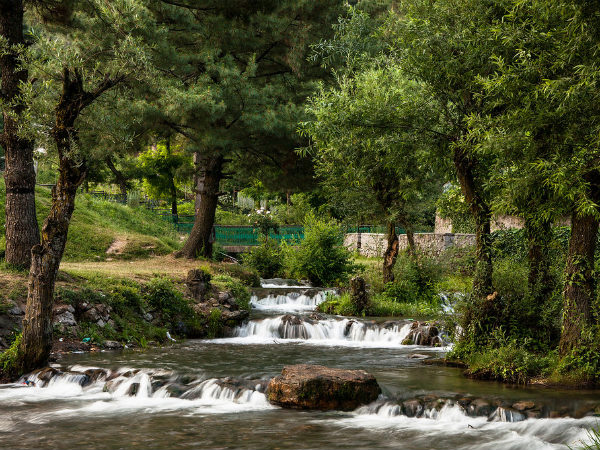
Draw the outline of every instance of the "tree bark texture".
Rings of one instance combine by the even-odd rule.
[[[223,166],[224,160],[221,155],[215,155],[208,157],[203,157],[197,153],[194,156],[194,161],[196,168],[195,184],[196,186],[195,221],[189,237],[181,251],[176,254],[179,256],[183,256],[187,258],[195,258],[200,256],[208,258],[212,257],[212,234],[217,206],[219,193],[219,188],[220,182],[223,176]]]
[[[388,224],[387,241],[387,247],[384,254],[383,267],[383,283],[394,282],[394,275],[393,271],[397,258],[399,250],[399,241],[395,229],[395,223],[391,220]]]
[[[36,178],[33,160],[33,142],[18,135],[20,117],[26,108],[21,99],[20,84],[27,82],[28,72],[21,68],[16,47],[24,44],[23,31],[23,0],[0,0],[0,34],[6,41],[10,50],[0,57],[2,88],[0,94],[6,105],[3,110],[3,132],[0,136],[0,143],[5,151],[5,170],[4,175],[6,191],[6,262],[20,267],[29,267],[31,260],[31,248],[39,242],[39,229],[36,216],[35,199],[35,186]]]
[[[583,330],[591,323],[592,314],[591,307],[595,292],[594,256],[598,234],[599,224],[598,219],[590,215],[580,215],[574,212],[572,216],[571,232],[566,267],[566,281],[563,296],[563,323],[559,347],[559,355],[564,356],[581,343]]]
[[[21,369],[27,371],[46,365],[52,344],[53,298],[56,277],[66,244],[69,225],[75,205],[75,200],[77,189],[85,179],[87,172],[85,163],[74,160],[71,151],[71,142],[77,139],[76,120],[82,110],[91,103],[106,90],[115,85],[118,81],[106,78],[94,92],[87,93],[84,89],[81,74],[65,68],[63,72],[63,82],[62,93],[55,111],[55,123],[52,132],[58,151],[59,163],[59,177],[52,193],[52,205],[42,227],[41,242],[32,248],[32,262],[29,275],[26,312],[23,322],[23,333],[20,347]]]
[[[474,218],[476,229],[476,269],[473,282],[473,291],[476,296],[480,298],[484,298],[493,293],[492,279],[491,224],[491,212],[488,204],[484,199],[481,186],[476,182],[475,175],[476,161],[463,150],[457,148],[454,152],[454,164],[462,192],[469,206],[470,211]]]

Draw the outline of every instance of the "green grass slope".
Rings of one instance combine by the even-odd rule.
[[[86,194],[78,194],[74,214],[70,225],[64,260],[69,261],[104,260],[108,258],[119,259],[130,259],[170,253],[179,248],[180,244],[178,236],[171,225],[161,219],[154,213],[142,207],[135,208],[94,198]],[[49,188],[36,187],[36,204],[39,224],[41,225],[49,210],[51,202],[51,192]],[[4,180],[0,179],[0,250],[5,247],[5,191]],[[113,245],[111,253],[106,252]]]

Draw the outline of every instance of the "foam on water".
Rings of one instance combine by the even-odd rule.
[[[102,414],[110,414],[141,410],[148,413],[183,410],[190,414],[215,414],[267,409],[275,408],[267,402],[265,394],[256,390],[242,388],[234,389],[222,385],[219,379],[198,380],[180,387],[184,392],[178,397],[172,397],[168,387],[177,381],[173,379],[167,381],[153,377],[166,375],[166,371],[138,370],[133,373],[131,369],[123,368],[115,372],[106,371],[106,376],[101,376],[95,381],[82,387],[82,380],[87,376],[82,373],[73,373],[74,368],[81,370],[90,369],[80,366],[73,366],[70,372],[59,373],[46,382],[33,375],[26,378],[36,383],[36,387],[28,387],[20,384],[0,385],[0,402],[4,405],[17,405],[60,400],[62,404],[70,402],[76,404],[65,408],[54,409],[46,413],[32,415],[26,420],[31,423],[46,423],[58,416],[69,416],[89,413]],[[155,389],[152,384],[158,381]]]
[[[347,417],[335,420],[335,424],[350,428],[357,427],[387,433],[418,432],[418,439],[425,441],[429,439],[438,439],[441,435],[450,442],[464,442],[460,449],[495,450],[499,449],[530,450],[569,449],[568,446],[577,447],[583,442],[589,442],[588,429],[598,423],[596,418],[573,419],[569,418],[557,419],[529,419],[516,422],[502,421],[497,414],[498,419],[490,421],[485,417],[469,417],[459,405],[445,406],[439,410],[426,410],[421,417],[408,417],[402,414],[400,406],[392,403],[385,403],[381,405],[369,405],[358,409]]]
[[[282,342],[330,346],[343,346],[385,348],[395,348],[402,345],[402,341],[407,337],[411,329],[411,323],[403,324],[395,324],[389,327],[384,327],[351,319],[334,319],[312,320],[295,316],[284,315],[260,320],[253,320],[233,330],[235,337],[212,340],[209,342],[220,343],[251,344],[270,344]]]
[[[251,298],[251,303],[252,307],[258,310],[286,312],[311,311],[316,309],[319,304],[325,301],[326,297],[326,292],[319,292],[312,296],[296,293],[288,293],[284,295],[269,295],[266,297],[259,299],[255,294]]]

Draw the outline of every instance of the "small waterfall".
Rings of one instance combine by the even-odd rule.
[[[258,310],[275,311],[309,311],[314,310],[321,303],[325,301],[326,295],[325,291],[320,291],[311,296],[296,292],[276,295],[272,294],[260,299],[256,295],[252,295],[251,302],[252,307]]]
[[[265,397],[266,381],[226,378],[197,379],[191,382],[181,382],[188,379],[163,370],[136,369],[122,368],[116,371],[105,369],[83,367],[78,365],[64,371],[54,368],[47,368],[25,376],[13,385],[6,385],[0,391],[0,402],[5,404],[44,401],[55,399],[85,399],[93,402],[83,407],[93,411],[111,411],[136,408],[165,409],[180,409],[191,408],[206,413],[242,409],[246,410],[272,408]],[[61,412],[67,414],[77,413],[78,409],[66,409]]]
[[[471,422],[475,419],[479,419],[481,423],[486,422],[499,422],[510,423],[519,422],[525,420],[525,416],[517,412],[500,407],[495,410],[489,416],[484,414],[479,416],[471,415],[467,414],[464,408],[455,402],[442,400],[438,407],[427,407],[421,404],[417,405],[413,401],[406,404],[378,401],[371,404],[358,408],[354,413],[359,416],[376,416],[384,418],[402,417],[406,418],[427,419],[448,422]]]
[[[278,339],[287,340],[298,340],[315,343],[322,345],[345,345],[349,344],[379,347],[399,346],[411,330],[411,324],[395,324],[385,327],[372,323],[367,323],[351,319],[313,319],[290,315],[285,315],[252,321],[237,328],[234,332],[234,336],[256,342],[261,340],[271,342]]]

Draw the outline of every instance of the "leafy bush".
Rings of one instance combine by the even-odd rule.
[[[343,245],[344,232],[337,222],[316,217],[312,214],[308,214],[306,218],[304,238],[298,247],[285,246],[285,262],[291,276],[299,278],[307,278],[313,283],[320,286],[330,286],[347,280],[350,274],[357,270],[358,266],[351,261],[352,254]]]
[[[0,356],[0,371],[3,375],[7,377],[12,378],[18,375],[20,371],[22,371],[20,359],[20,349],[19,349],[22,337],[21,333],[16,335],[14,340],[8,349],[5,350]]]
[[[284,260],[282,248],[276,240],[261,237],[261,244],[243,255],[243,263],[252,269],[256,270],[262,278],[274,278],[282,273],[284,265]]]
[[[220,309],[215,308],[211,310],[208,319],[208,337],[212,339],[213,338],[217,337],[221,334],[223,326],[222,321],[222,314]]]
[[[218,275],[213,278],[213,283],[223,290],[229,290],[240,308],[246,310],[250,311],[250,301],[251,295],[250,291],[244,283],[227,275]]]
[[[189,318],[194,314],[189,302],[183,297],[182,293],[177,290],[173,282],[169,279],[165,277],[155,277],[149,281],[144,290],[146,299],[149,306],[158,311],[169,321],[173,323],[176,319]]]
[[[255,269],[250,268],[244,265],[234,264],[222,264],[214,269],[218,272],[227,275],[240,280],[247,286],[254,287],[260,287],[260,278],[258,274]]]
[[[549,375],[556,363],[557,357],[555,353],[541,355],[533,353],[525,349],[516,341],[510,341],[505,345],[498,347],[493,347],[487,348],[482,351],[471,354],[467,360],[469,367],[468,374],[481,379],[487,379],[519,384],[525,384],[533,377],[543,375]]]

